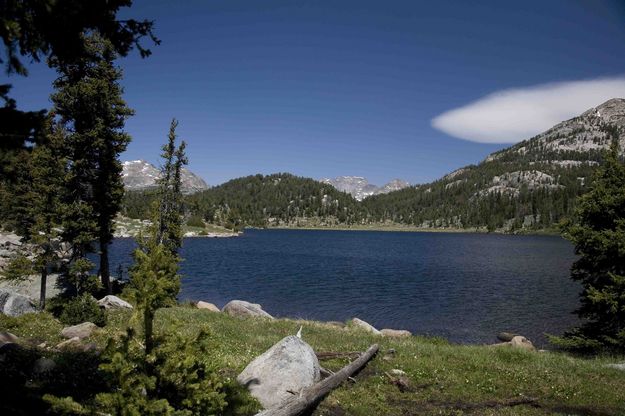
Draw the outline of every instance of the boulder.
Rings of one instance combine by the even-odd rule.
[[[76,337],[60,342],[56,347],[57,350],[75,350],[82,349],[83,345],[78,337]]]
[[[108,295],[98,301],[98,304],[102,307],[106,309],[119,309],[123,308],[128,309],[133,309],[132,305],[124,300],[116,296],[112,295]]]
[[[413,336],[412,335],[411,331],[403,330],[387,329],[383,329],[379,331],[383,336],[395,338],[400,338]]]
[[[524,349],[530,351],[535,351],[535,348],[530,340],[522,336],[515,336],[508,342],[504,342],[491,345],[494,347],[498,347],[509,346],[516,348]]]
[[[520,335],[512,332],[501,332],[497,335],[497,339],[503,342],[510,342],[514,337]]]
[[[27,313],[38,312],[34,302],[29,298],[25,296],[6,289],[0,289],[0,311],[6,315],[14,317]]]
[[[374,327],[368,323],[358,318],[353,318],[351,322],[355,327],[359,328],[376,335],[381,335],[381,332]]]
[[[215,305],[211,303],[202,301],[198,301],[196,304],[196,308],[206,310],[212,312],[220,312],[220,309]]]
[[[265,318],[274,319],[273,317],[262,309],[261,305],[255,304],[240,300],[232,300],[227,304],[223,307],[222,311],[232,316],[247,317],[261,317]]]
[[[3,345],[9,343],[17,343],[18,341],[18,337],[13,334],[9,332],[0,332],[0,345]]]
[[[64,341],[58,344],[55,348],[56,350],[75,351],[79,351],[83,352],[92,351],[96,350],[97,346],[93,343],[86,344],[82,343],[78,337],[75,337]]]
[[[311,346],[296,336],[289,336],[284,338],[250,363],[237,377],[237,381],[248,388],[250,392],[262,405],[266,409],[271,409],[297,394],[303,389],[312,385],[320,379],[320,367],[316,355]]]
[[[85,322],[80,324],[68,327],[63,328],[61,332],[62,336],[69,339],[76,338],[80,340],[89,337],[92,333],[97,327],[96,325],[90,322]]]
[[[516,336],[511,339],[510,344],[512,347],[519,348],[527,350],[534,351],[535,349],[531,341],[526,338],[522,336]]]

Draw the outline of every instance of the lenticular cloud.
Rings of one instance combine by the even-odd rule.
[[[431,123],[433,127],[449,135],[466,140],[483,143],[514,143],[531,137],[548,129],[559,122],[573,117],[612,98],[625,98],[625,76],[617,77],[545,84],[524,88],[503,90],[493,93],[466,105],[443,113],[433,119]]]

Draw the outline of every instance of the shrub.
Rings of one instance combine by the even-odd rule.
[[[187,221],[186,222],[187,226],[194,227],[204,228],[206,226],[205,225],[201,216],[197,215],[192,215],[194,216],[189,217]]]
[[[62,306],[62,310],[59,317],[60,321],[68,325],[74,325],[88,321],[100,326],[104,326],[106,323],[106,316],[104,312],[93,297],[89,294],[83,294],[83,295],[67,300]]]

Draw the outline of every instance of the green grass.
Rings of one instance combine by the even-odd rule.
[[[508,348],[451,345],[442,339],[415,337],[394,340],[367,334],[355,328],[345,329],[318,322],[287,320],[273,321],[235,318],[219,313],[214,313],[183,306],[158,311],[156,322],[157,333],[174,332],[191,337],[201,329],[208,330],[214,339],[216,363],[229,374],[237,374],[255,357],[285,336],[295,334],[303,324],[303,338],[317,351],[363,351],[373,343],[380,343],[380,352],[352,382],[345,383],[322,402],[314,415],[549,415],[553,414],[600,415],[625,415],[625,372],[605,367],[605,363],[618,361],[617,356],[584,359],[553,352],[530,352]],[[61,326],[47,314],[14,318],[0,317],[0,330],[7,329],[19,336],[37,343],[47,339],[52,343],[59,340],[58,333]],[[108,325],[94,334],[89,341],[104,345],[109,336],[123,333],[131,314],[127,312],[109,313]],[[401,392],[385,373],[398,368],[406,372],[408,391]],[[325,368],[336,370],[347,364],[346,358],[320,362]],[[514,405],[523,398],[532,403]],[[389,349],[397,350],[394,355],[386,354]]]

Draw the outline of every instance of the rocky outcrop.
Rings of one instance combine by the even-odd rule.
[[[80,324],[68,327],[63,328],[61,332],[62,336],[69,339],[76,338],[80,340],[89,337],[97,327],[96,325],[90,322],[85,322]]]
[[[215,305],[211,303],[202,301],[198,301],[196,304],[196,308],[206,310],[212,312],[220,312],[220,309]]]
[[[494,347],[510,346],[510,347],[532,351],[536,350],[531,341],[525,337],[520,335],[513,335],[510,341],[496,344],[493,344]],[[508,334],[509,333],[503,333],[499,335]]]
[[[259,317],[271,319],[275,319],[270,314],[263,310],[260,304],[254,304],[246,301],[238,300],[232,300],[227,304],[223,307],[222,312],[232,316],[245,317]]]
[[[37,312],[35,304],[31,299],[25,296],[6,289],[0,289],[0,311],[6,315],[14,317],[27,313]]]
[[[288,336],[280,341],[250,363],[237,378],[238,382],[247,387],[250,392],[262,405],[266,409],[271,409],[297,394],[303,389],[312,385],[320,379],[320,366],[314,351],[308,344],[296,336]]]
[[[405,330],[387,329],[383,329],[379,332],[384,336],[394,338],[403,338],[412,336],[412,332]]]
[[[367,332],[377,335],[381,335],[381,332],[374,327],[368,323],[358,318],[353,318],[351,321],[352,325],[357,328],[361,329]]]
[[[132,305],[124,300],[116,296],[112,295],[108,295],[98,301],[98,304],[102,307],[106,309],[133,309]]]

